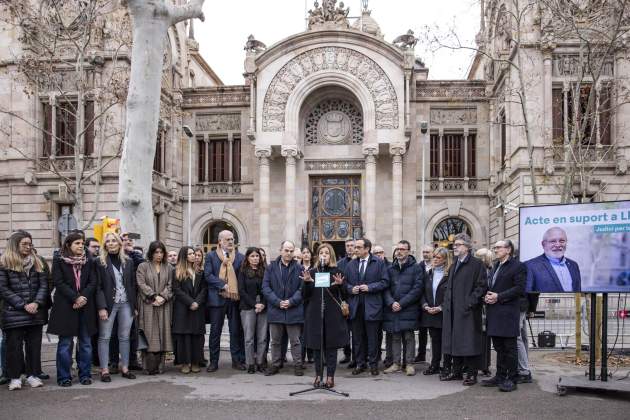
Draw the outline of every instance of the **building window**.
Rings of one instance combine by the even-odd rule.
[[[43,104],[44,126],[42,156],[47,157],[53,156],[58,157],[65,157],[74,156],[77,137],[84,129],[79,123],[78,101],[58,101],[55,106],[45,103]],[[84,124],[87,126],[83,133],[83,154],[88,155],[92,155],[94,148],[94,101],[84,101]],[[53,109],[55,113],[53,119]]]
[[[164,139],[165,131],[164,131],[162,122],[160,121],[158,128],[156,139],[156,147],[153,166],[153,171],[160,173],[164,173],[164,148],[165,150]]]
[[[234,136],[233,140],[232,149],[232,181],[237,182],[241,181],[241,164],[240,166],[241,158],[241,140],[239,136]]]
[[[205,165],[206,159],[206,143],[203,138],[203,136],[197,136],[197,153],[198,159],[197,164],[198,178],[198,182],[204,182],[207,180],[206,175]]]
[[[198,157],[197,165],[198,177],[198,182],[241,182],[241,137],[235,135],[231,140],[227,137],[210,137],[206,143],[202,135],[197,137]]]
[[[472,237],[470,226],[463,220],[459,218],[447,218],[439,223],[435,228],[433,232],[433,240],[435,245],[442,247],[452,247],[455,235],[461,233],[465,233]]]
[[[582,84],[576,83],[571,85],[566,90],[560,87],[554,88],[552,92],[552,137],[554,145],[565,145],[577,137],[581,144],[587,146],[596,144],[611,145],[610,125],[612,121],[611,116],[611,87],[608,83],[601,86],[599,93],[592,91],[592,84]]]
[[[233,225],[228,222],[221,220],[210,223],[205,229],[202,237],[204,250],[207,252],[211,251],[217,248],[218,244],[218,237],[220,232],[226,230],[230,231],[234,234],[234,239],[235,247],[238,248],[239,240],[236,230]]]
[[[432,178],[453,178],[476,177],[476,135],[473,133],[466,135],[462,133],[446,133],[442,135],[436,134],[432,134],[430,140],[430,173]]]
[[[501,168],[505,168],[506,164],[507,152],[507,135],[506,118],[505,111],[502,111],[499,117],[500,131],[500,150]]]

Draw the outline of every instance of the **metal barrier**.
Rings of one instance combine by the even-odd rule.
[[[537,309],[539,314],[544,312],[544,318],[533,317],[529,319],[531,330],[527,331],[534,336],[534,341],[538,342],[538,334],[544,331],[550,331],[556,334],[556,348],[576,348],[576,323],[575,298],[573,294],[541,294]],[[608,312],[607,316],[608,326],[608,343],[609,349],[630,349],[630,318],[625,318],[621,311],[630,312],[630,297],[626,294],[608,294]],[[582,294],[580,311],[581,323],[582,346],[588,346],[589,340],[589,321],[588,310],[590,297]],[[529,345],[533,347],[531,338]]]

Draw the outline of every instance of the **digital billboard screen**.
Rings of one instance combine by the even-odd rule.
[[[581,292],[587,293],[604,292],[630,292],[630,201],[617,201],[596,203],[521,207],[519,211],[520,232],[519,239],[519,259],[526,264],[528,273],[527,284],[527,291],[544,293]]]

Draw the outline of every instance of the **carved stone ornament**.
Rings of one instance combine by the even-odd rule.
[[[465,98],[486,97],[486,92],[485,87],[481,86],[462,86],[450,85],[446,86],[440,85],[425,85],[417,88],[417,97],[436,98],[449,98],[458,97]]]
[[[337,99],[329,99],[318,104],[308,116],[305,120],[305,144],[361,144],[363,139],[363,120],[361,114],[352,103]]]
[[[254,36],[253,35],[249,35],[247,39],[247,41],[244,47],[244,50],[250,52],[256,52],[256,53],[264,51],[267,47],[266,46],[263,42],[256,40]]]
[[[321,7],[318,1],[315,1],[313,9],[309,10],[308,15],[308,29],[317,29],[323,27],[340,27],[345,29],[349,27],[349,24],[347,19],[349,12],[349,8],[345,8],[344,1],[340,2],[338,6],[336,6],[337,0],[323,0]]]
[[[376,113],[376,129],[397,129],[399,125],[398,103],[397,94],[391,81],[381,67],[367,56],[354,50],[340,47],[326,47],[312,49],[301,54],[291,60],[280,69],[271,82],[264,99],[262,128],[264,132],[280,132],[285,130],[285,115],[288,99],[295,88],[302,80],[315,73],[333,70],[347,73],[356,78],[367,88],[373,100]]]
[[[411,29],[406,32],[408,33],[398,36],[391,42],[398,47],[405,50],[408,49],[414,49],[418,41],[418,39],[414,35],[414,33]]]
[[[365,169],[365,160],[305,160],[305,169],[308,170],[361,170]]]
[[[196,131],[240,131],[241,127],[241,113],[235,113],[233,114],[197,114],[195,120],[195,125]]]
[[[575,76],[579,77],[583,74],[588,74],[588,70],[587,65],[589,61],[588,57],[580,59],[580,56],[576,54],[553,54],[553,76]],[[601,69],[600,75],[605,76],[613,76],[613,62],[611,60],[605,62]],[[595,59],[596,62],[601,59]]]
[[[432,108],[430,114],[430,121],[431,125],[471,125],[477,123],[477,108],[445,109],[436,109]]]

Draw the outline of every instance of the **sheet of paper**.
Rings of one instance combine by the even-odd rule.
[[[320,288],[324,287],[325,288],[330,287],[330,273],[315,273],[315,286],[316,288]]]

